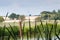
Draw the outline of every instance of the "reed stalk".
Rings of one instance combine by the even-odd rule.
[[[31,40],[31,25],[30,18],[30,14],[29,17],[29,26],[30,38]]]

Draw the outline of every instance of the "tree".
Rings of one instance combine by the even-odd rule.
[[[16,15],[16,19],[19,19],[19,16],[21,15]]]
[[[58,14],[60,14],[60,10],[58,10]]]
[[[16,18],[16,14],[15,13],[11,13],[13,14],[10,14],[9,18],[13,19]]]
[[[58,10],[57,15],[56,15],[58,20],[60,20],[60,10]]]
[[[48,11],[45,11],[41,12],[41,14],[50,14],[52,13]]]
[[[51,12],[54,14],[58,13],[54,10]]]
[[[41,18],[44,19],[50,19],[50,16],[52,13],[48,11],[45,11],[41,12]]]
[[[3,22],[4,21],[3,17],[0,16],[0,22]]]
[[[48,16],[47,13],[44,17],[44,19],[48,19]]]

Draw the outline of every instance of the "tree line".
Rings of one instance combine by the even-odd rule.
[[[12,20],[17,19],[17,20],[20,19],[23,21],[25,17],[25,15],[21,15],[14,13],[12,13],[8,16],[6,16]],[[6,19],[4,19],[3,16],[0,16],[0,22],[2,22]]]
[[[52,12],[48,11],[45,11],[41,12],[41,19],[48,20],[56,20],[54,19],[59,20],[60,20],[60,10],[57,11],[53,10]]]
[[[34,20],[38,20],[39,22],[40,19],[45,20],[56,20],[54,19],[59,20],[60,20],[60,10],[57,11],[53,10],[52,12],[48,11],[43,11],[39,14],[40,16],[39,18],[39,16]],[[13,19],[17,19],[18,20],[19,19],[24,20],[25,16],[26,15],[20,15],[15,13],[11,13],[8,17],[13,20]],[[3,17],[1,15],[0,18],[0,22],[4,21]]]
[[[13,13],[8,16],[10,19],[20,19],[18,18],[23,19],[25,18],[25,15],[21,15]]]

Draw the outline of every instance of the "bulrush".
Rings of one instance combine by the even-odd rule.
[[[20,33],[20,36],[21,40],[22,40],[22,20],[20,18],[19,16],[19,18],[20,22],[19,20],[20,31],[19,29]]]

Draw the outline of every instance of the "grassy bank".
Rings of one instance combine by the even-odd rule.
[[[60,24],[57,23],[57,21],[54,21],[54,23],[45,22],[39,21],[41,22],[35,22],[37,21],[33,22],[23,23],[22,28],[22,38],[25,38],[26,36],[27,40],[28,40],[28,39],[33,37],[38,39],[41,38],[44,40],[44,36],[46,40],[51,40],[53,36],[56,36],[59,40],[60,38],[59,39],[60,31]],[[0,39],[4,39],[6,35],[7,37],[7,39],[11,39],[11,38],[15,40],[17,40],[17,36],[18,38],[20,34],[20,30],[19,23],[13,23],[9,24],[8,22],[6,26],[6,23],[2,24],[4,25],[0,24],[1,25],[0,28],[0,33],[1,31],[0,35]],[[16,25],[18,24],[18,26]],[[7,25],[8,25],[8,26],[7,27]]]

